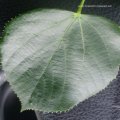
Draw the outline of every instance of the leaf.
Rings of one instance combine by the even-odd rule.
[[[90,15],[83,15],[80,17],[73,17],[73,12],[57,10],[48,10],[39,10],[25,14],[17,18],[13,21],[6,27],[4,39],[4,43],[2,47],[2,65],[4,70],[6,74],[7,79],[12,87],[19,97],[22,103],[22,110],[28,109],[32,109],[47,112],[53,112],[64,111],[68,110],[72,108],[79,103],[90,97],[94,95],[103,89],[116,77],[118,70],[120,62],[120,31],[119,27],[110,21],[104,18]]]

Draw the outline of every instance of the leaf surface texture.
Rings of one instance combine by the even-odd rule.
[[[39,110],[47,112],[53,112],[64,111],[68,110],[88,98],[94,95],[103,89],[116,77],[118,70],[120,62],[120,31],[119,27],[110,21],[104,18],[90,15],[83,15],[80,17],[73,17],[73,12],[58,10],[39,10],[25,14],[19,17],[14,20],[6,27],[4,39],[4,43],[2,47],[2,62],[3,70],[5,71],[7,79],[15,92],[16,92],[22,103],[22,110],[29,109]]]

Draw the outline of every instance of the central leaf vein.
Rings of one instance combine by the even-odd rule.
[[[33,90],[30,96],[31,99],[32,95],[33,94],[35,89],[36,89],[37,85],[41,79],[42,77],[45,73],[53,58],[55,54],[59,48],[59,47],[61,44],[61,43],[64,39],[64,37],[65,35],[73,24],[76,19],[74,19],[66,28],[64,33],[62,37],[63,38],[60,38],[58,42],[59,42],[58,45],[58,46],[53,53],[53,55],[51,56],[49,61],[42,73],[40,77],[40,78],[36,84],[36,85]],[[43,96],[44,96],[44,95],[43,94]]]

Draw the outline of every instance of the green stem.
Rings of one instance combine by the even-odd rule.
[[[79,6],[78,7],[77,14],[80,16],[82,12],[83,7],[85,2],[85,0],[82,0]]]

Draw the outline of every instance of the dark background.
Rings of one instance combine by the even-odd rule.
[[[53,114],[51,113],[41,114],[43,118],[41,119],[46,120],[120,120],[120,79],[119,75],[116,80],[115,80],[104,90],[96,95],[81,103],[73,109],[66,113],[59,113]],[[25,12],[38,8],[56,8],[68,10],[72,11],[76,11],[77,7],[81,0],[0,0],[0,36],[2,36],[2,32],[4,29],[5,24],[13,18]],[[11,91],[8,83],[6,82],[0,88],[0,103],[2,103],[3,101],[4,106],[4,111],[5,120],[36,120],[35,115],[33,111],[26,111],[22,113],[20,113],[20,107],[21,109],[20,103],[18,99],[15,94]],[[100,16],[104,16],[112,20],[118,24],[120,25],[120,0],[86,0],[86,5],[112,5],[112,7],[108,8],[95,8],[97,7],[91,8],[85,8],[83,9],[83,13],[99,15]],[[7,96],[4,102],[3,98],[6,94]],[[3,109],[0,105],[1,109]]]

